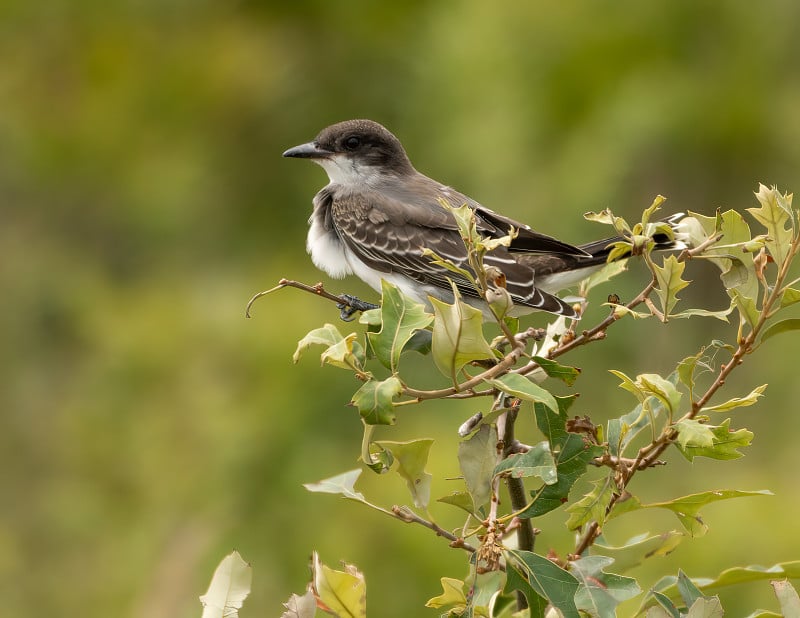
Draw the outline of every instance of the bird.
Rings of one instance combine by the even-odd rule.
[[[484,267],[501,271],[512,303],[509,315],[520,316],[537,310],[576,319],[580,317],[575,307],[555,294],[581,281],[607,262],[611,244],[622,239],[615,236],[576,246],[538,232],[527,225],[486,208],[472,198],[415,170],[400,140],[383,125],[368,119],[353,119],[327,126],[311,141],[286,150],[283,157],[309,159],[323,168],[330,181],[314,196],[306,246],[314,265],[336,280],[353,274],[379,293],[384,279],[411,299],[430,306],[429,297],[453,304],[455,287],[464,301],[491,317],[490,309],[468,278],[434,263],[423,250],[428,249],[469,271],[467,250],[452,213],[442,205],[442,200],[454,206],[468,205],[474,212],[477,231],[485,238],[500,238],[516,231],[508,247],[502,245],[484,255]],[[378,306],[346,295],[349,303],[342,308],[342,319],[349,319],[356,310],[361,311]],[[684,245],[674,234],[662,233],[655,237],[657,249],[677,249]],[[666,220],[675,229],[680,213]]]

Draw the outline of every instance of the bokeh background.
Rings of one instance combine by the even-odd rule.
[[[0,364],[0,599],[3,615],[194,617],[215,564],[234,547],[254,566],[253,593],[241,615],[279,616],[282,601],[306,586],[308,555],[316,548],[327,563],[354,562],[366,572],[370,616],[437,616],[421,606],[439,591],[438,577],[465,575],[464,557],[424,529],[402,525],[354,503],[306,492],[301,485],[357,466],[361,427],[355,411],[344,406],[357,385],[347,373],[320,366],[313,351],[293,367],[294,345],[308,330],[338,318],[331,304],[290,289],[259,301],[250,320],[243,318],[246,300],[284,275],[312,283],[325,278],[312,267],[303,247],[311,197],[326,181],[321,169],[279,155],[334,121],[363,116],[385,123],[402,139],[418,169],[546,232],[576,243],[607,234],[580,214],[606,207],[633,218],[659,193],[668,196],[667,211],[752,207],[758,181],[792,190],[800,186],[800,70],[797,44],[800,4],[792,1],[738,2],[449,2],[122,0],[4,0],[0,5]],[[735,414],[734,426],[755,430],[755,443],[738,462],[696,461],[692,466],[672,453],[668,466],[642,475],[631,488],[648,501],[714,488],[773,489],[777,497],[739,500],[705,508],[710,534],[635,573],[646,584],[681,567],[692,576],[711,576],[729,566],[799,559],[798,492],[796,338],[772,340],[735,378],[730,397],[770,381],[766,399]],[[669,326],[629,321],[616,325],[607,341],[581,350],[568,360],[584,369],[576,411],[600,420],[621,414],[634,404],[605,370],[612,366],[629,373],[664,372],[711,338],[731,335],[723,324],[692,320]],[[434,496],[458,489],[454,429],[482,404],[468,402],[403,410],[398,427],[380,430],[381,439],[433,436]],[[678,527],[670,516],[650,513],[615,523],[606,532],[617,543],[642,530],[657,532]],[[383,506],[408,501],[402,480],[365,473],[361,488]],[[733,616],[776,605],[765,582],[725,596]],[[689,302],[717,309],[725,304],[712,271],[691,264],[700,291],[684,293]],[[600,289],[587,321],[603,314],[598,305],[610,291],[629,298],[647,277],[636,264],[624,278]],[[541,523],[540,551],[569,547],[561,516]],[[446,526],[458,526],[459,515],[436,505],[433,514]],[[372,297],[352,279],[329,288]],[[412,368],[424,382],[430,370]]]

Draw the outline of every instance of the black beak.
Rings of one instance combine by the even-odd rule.
[[[308,143],[296,146],[285,151],[282,156],[284,157],[301,158],[308,158],[312,159],[325,158],[333,154],[332,152],[318,147],[314,142]]]

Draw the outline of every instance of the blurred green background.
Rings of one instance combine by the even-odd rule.
[[[308,330],[338,318],[331,304],[290,289],[259,301],[252,320],[243,319],[246,300],[284,275],[312,283],[324,278],[311,264],[303,248],[311,197],[327,181],[318,167],[280,158],[283,149],[309,140],[325,125],[356,116],[379,120],[400,136],[417,168],[510,215],[576,244],[608,233],[580,215],[607,207],[633,218],[659,193],[668,196],[667,211],[752,207],[758,180],[790,190],[800,187],[800,70],[797,43],[800,5],[792,0],[720,3],[690,0],[667,3],[378,2],[145,0],[4,0],[0,5],[0,283],[3,294],[0,361],[0,603],[6,616],[194,616],[215,564],[235,546],[254,567],[253,594],[241,615],[280,615],[281,602],[306,586],[308,555],[316,548],[327,563],[354,562],[366,572],[370,616],[437,616],[421,606],[439,591],[439,576],[463,577],[464,557],[422,528],[401,525],[354,503],[307,493],[300,485],[355,467],[361,429],[356,412],[344,406],[357,385],[346,372],[319,366],[314,352],[293,367],[294,345]],[[766,400],[736,413],[733,425],[753,429],[757,438],[744,459],[731,463],[669,458],[669,466],[642,475],[631,488],[649,501],[713,488],[772,489],[778,496],[712,505],[704,511],[712,531],[641,571],[643,586],[681,566],[691,576],[712,575],[729,566],[800,559],[798,477],[795,339],[776,339],[736,376],[730,397],[770,381]],[[611,366],[630,373],[662,372],[712,338],[731,333],[715,321],[688,321],[669,326],[628,321],[616,325],[606,342],[583,349],[567,360],[584,368],[574,412],[602,420],[628,410],[633,403],[604,369]],[[454,429],[483,402],[404,409],[398,426],[378,431],[383,440],[433,436],[434,496],[458,489]],[[609,525],[611,540],[678,527],[673,518],[657,513]],[[362,490],[384,506],[407,500],[402,480],[365,473]],[[717,308],[725,304],[712,271],[693,264],[689,270],[702,292],[685,292],[687,301]],[[765,582],[725,597],[736,616],[775,603]],[[598,304],[612,291],[628,298],[647,277],[635,264],[628,275],[599,291],[587,323],[604,313]],[[560,516],[544,522],[538,549],[564,551],[570,542]],[[328,287],[372,298],[370,291],[353,279]],[[461,523],[448,506],[432,508],[445,527]]]

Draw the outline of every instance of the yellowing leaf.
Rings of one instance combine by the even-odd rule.
[[[345,571],[333,570],[320,562],[318,554],[314,552],[312,556],[312,581],[314,593],[320,608],[341,618],[366,618],[366,588],[363,574],[351,565],[344,565]]]
[[[362,366],[363,351],[357,342],[355,333],[351,333],[344,338],[333,324],[326,324],[322,327],[312,330],[299,342],[293,357],[293,362],[297,363],[305,350],[313,345],[322,345],[326,347],[321,356],[321,362],[345,369],[350,369]]]

